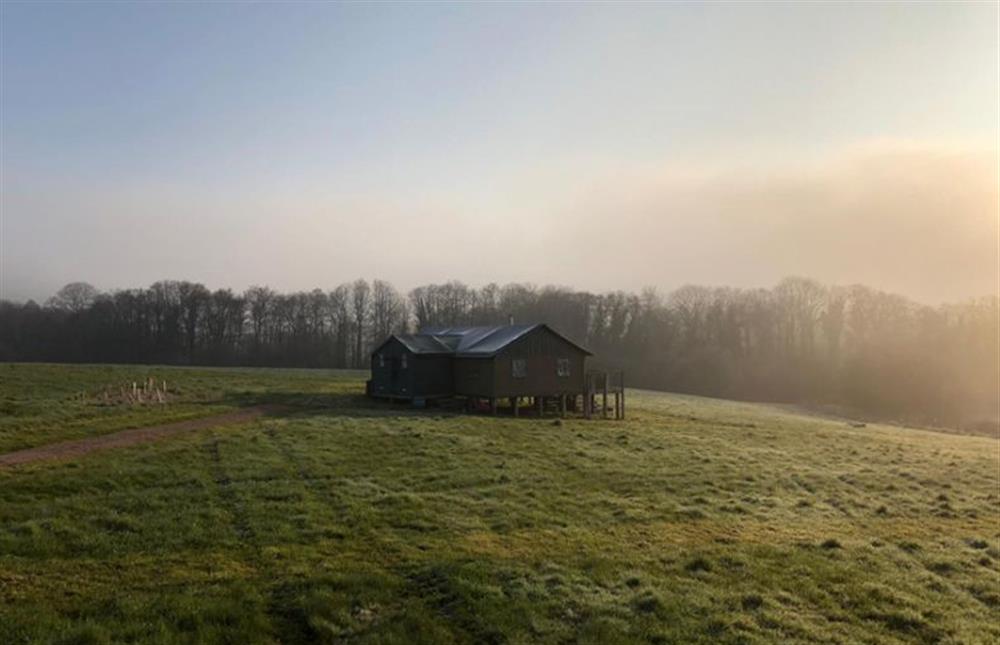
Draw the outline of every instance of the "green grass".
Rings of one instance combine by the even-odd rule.
[[[883,426],[859,428],[762,406],[664,394],[631,392],[627,422],[496,418],[423,412],[364,401],[359,378],[320,372],[265,370],[169,370],[178,384],[191,383],[200,400],[174,402],[160,410],[91,414],[85,398],[72,404],[68,431],[45,405],[109,380],[105,367],[0,366],[3,403],[32,414],[2,421],[4,446],[20,447],[166,416],[265,400],[292,405],[287,414],[81,459],[0,471],[0,642],[460,643],[857,642],[996,642],[1000,637],[1000,457],[996,440]],[[166,368],[115,368],[114,378]]]
[[[107,365],[102,366],[0,363],[0,453],[72,439],[79,439],[120,430],[206,416],[229,411],[248,404],[271,402],[307,406],[326,395],[356,391],[359,372],[342,371],[234,369]],[[104,402],[101,395],[105,391],[118,392],[120,387],[143,382],[148,378],[167,383],[169,403],[138,405]]]

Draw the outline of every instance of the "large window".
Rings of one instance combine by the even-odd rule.
[[[385,359],[384,355],[380,353],[379,355],[378,353],[378,366],[382,369],[385,365]]]
[[[512,376],[515,378],[525,378],[527,375],[527,366],[526,359],[512,359]]]
[[[562,377],[570,377],[570,360],[567,358],[557,358],[557,376]]]
[[[406,370],[407,366],[407,353],[406,355],[405,353],[401,355],[401,368]]]

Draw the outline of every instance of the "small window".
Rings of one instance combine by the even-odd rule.
[[[512,359],[512,376],[515,378],[525,378],[527,375],[527,367],[525,359]]]
[[[562,377],[566,377],[570,376],[570,360],[567,358],[557,358],[557,376]]]
[[[385,362],[384,355],[380,354],[378,354],[378,365],[380,368],[384,368],[385,364]]]
[[[407,366],[407,361],[408,357],[405,353],[401,355],[401,368],[406,370]]]

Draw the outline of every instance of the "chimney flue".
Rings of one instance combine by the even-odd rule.
[[[513,314],[509,314],[508,320],[508,324],[510,325],[514,325],[514,318]]]

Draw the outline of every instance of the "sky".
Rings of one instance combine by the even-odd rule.
[[[997,293],[1000,232],[1000,46],[997,3],[776,4],[555,4],[109,3],[2,3],[0,13],[0,298],[43,300],[65,283],[82,279],[104,290],[145,286],[159,279],[187,279],[216,288],[266,284],[283,291],[329,287],[360,277],[387,279],[402,289],[442,281],[553,284],[595,291],[655,287],[663,293],[685,284],[769,287],[787,275],[808,276],[830,284],[863,283],[933,304]]]

